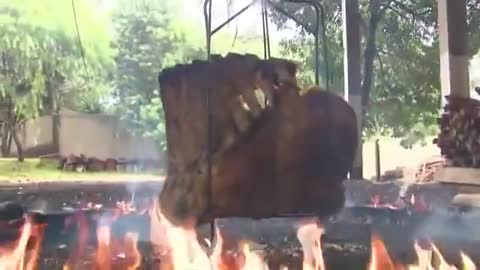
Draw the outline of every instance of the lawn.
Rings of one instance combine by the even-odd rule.
[[[160,171],[156,172],[135,173],[115,172],[69,172],[60,170],[51,164],[42,164],[39,159],[27,159],[23,162],[18,162],[16,159],[0,158],[0,181],[2,182],[23,183],[53,181],[126,181],[137,180],[141,181],[158,180],[163,180],[163,175]]]

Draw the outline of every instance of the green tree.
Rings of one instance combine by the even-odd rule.
[[[366,119],[365,131],[367,136],[374,133],[373,126],[384,125],[394,136],[406,138],[404,146],[409,146],[414,142],[434,133],[440,107],[439,56],[437,25],[437,2],[433,0],[409,1],[383,0],[360,0],[362,44],[362,102]],[[329,79],[335,89],[343,89],[343,65],[341,1],[325,1],[327,44],[329,49],[328,60],[331,70]],[[283,4],[284,8],[292,15],[301,26],[294,37],[283,41],[282,45],[286,55],[304,59],[305,70],[312,75],[314,63],[311,50],[305,44],[312,44],[311,34],[314,26],[314,17],[312,11],[301,5]],[[468,10],[471,56],[478,51],[480,40],[477,29],[480,25],[480,5],[478,1],[468,0]],[[278,27],[285,29],[287,20],[279,14],[273,14]],[[325,62],[322,56],[321,65]]]
[[[158,2],[154,4],[148,1],[139,1],[136,5],[128,9],[122,9],[117,11],[113,19],[116,32],[116,47],[117,51],[116,62],[117,66],[114,78],[116,93],[116,100],[112,108],[113,112],[128,122],[132,133],[154,138],[161,147],[165,147],[164,117],[159,96],[158,72],[165,68],[197,58],[205,58],[203,43],[194,44],[188,36],[186,25],[177,17],[171,1]]]
[[[2,154],[7,156],[10,151],[11,141],[15,142],[18,152],[18,159],[23,161],[23,153],[21,144],[17,134],[18,129],[26,120],[34,118],[43,113],[50,113],[55,115],[63,104],[67,103],[83,108],[95,101],[108,90],[106,78],[113,64],[107,20],[103,20],[106,16],[96,11],[95,7],[96,2],[92,0],[82,1],[75,7],[77,18],[81,18],[75,22],[71,2],[50,0],[42,1],[26,0],[24,1],[3,1],[0,5],[0,49],[1,57],[0,70],[2,74],[0,88],[0,121],[2,128]],[[79,38],[76,28],[85,30],[81,40],[83,44],[79,47]]]

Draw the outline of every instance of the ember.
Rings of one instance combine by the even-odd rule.
[[[42,258],[45,247],[44,243],[50,235],[44,233],[50,224],[33,213],[25,214],[23,224],[19,229],[18,238],[0,246],[0,269],[11,270],[58,269],[69,270],[79,269],[98,270],[123,270],[146,269],[168,270],[185,269],[240,270],[254,269],[263,270],[271,269],[336,270],[329,261],[329,254],[326,250],[324,237],[328,227],[324,228],[316,218],[296,218],[294,229],[301,249],[298,265],[284,262],[272,264],[272,257],[262,248],[257,248],[260,243],[243,236],[234,237],[221,226],[217,226],[215,241],[211,243],[196,229],[194,219],[185,227],[174,226],[163,216],[153,218],[151,232],[152,242],[155,252],[154,257],[158,259],[157,265],[145,259],[152,255],[139,246],[140,233],[131,225],[121,233],[115,232],[117,224],[124,218],[134,215],[140,215],[132,204],[123,202],[117,204],[117,208],[108,210],[100,209],[78,211],[63,218],[64,229],[75,227],[76,240],[70,244],[68,255],[64,261],[58,258],[60,268],[45,267]],[[467,254],[460,250],[458,252],[461,264],[451,265],[444,256],[442,251],[434,243],[422,244],[418,241],[414,244],[417,260],[415,264],[396,261],[396,256],[390,256],[391,251],[379,234],[374,233],[371,239],[370,261],[367,266],[362,265],[361,268],[340,268],[344,269],[389,270],[433,270],[476,269],[474,262]],[[143,221],[149,224],[151,215],[160,213],[151,209]],[[90,218],[96,218],[96,228],[91,228]],[[381,211],[383,207],[380,203],[371,208]],[[388,205],[384,208],[393,211],[402,211]],[[270,229],[279,228],[272,224]],[[92,243],[92,237],[97,240]]]

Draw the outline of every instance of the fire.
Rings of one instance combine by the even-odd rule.
[[[456,267],[448,263],[436,245],[432,244],[431,243],[429,249],[424,249],[416,242],[414,245],[418,260],[417,264],[413,265],[395,265],[389,255],[384,243],[378,236],[374,235],[372,238],[372,248],[371,259],[368,270],[460,270]],[[462,261],[462,270],[475,270],[477,269],[471,258],[462,252],[460,254]]]
[[[224,244],[225,240],[220,230],[216,229],[216,242],[212,249],[210,257],[202,246],[198,243],[194,228],[180,228],[172,226],[160,213],[158,213],[157,221],[152,223],[155,228],[154,237],[158,239],[163,238],[163,242],[157,244],[158,253],[163,255],[164,261],[158,269],[160,270],[183,269],[200,269],[223,270],[269,270],[268,264],[264,259],[262,255],[252,249],[248,241],[242,240],[238,241],[236,250],[232,252],[224,249]],[[323,229],[316,219],[305,219],[298,225],[297,236],[304,250],[303,267],[304,270],[325,270],[325,268],[321,246],[321,237],[323,233]],[[165,250],[165,238],[168,243],[168,248]],[[285,267],[281,267],[282,270],[289,269]]]
[[[2,252],[0,255],[0,269],[11,270],[24,270],[25,252],[32,230],[32,225],[30,221],[26,220],[21,232],[19,239],[9,247],[2,248]]]
[[[324,270],[325,267],[321,245],[321,237],[324,232],[323,228],[319,224],[316,220],[309,219],[304,221],[300,226],[297,232],[297,236],[302,246],[304,255],[303,264],[303,270]]]
[[[394,265],[382,240],[378,237],[374,235],[372,236],[372,240],[371,247],[372,245],[371,259],[370,263],[368,267],[368,270],[396,270]]]
[[[161,270],[204,269],[217,270],[270,270],[269,266],[262,253],[255,250],[254,245],[245,240],[233,240],[227,237],[220,229],[216,228],[215,235],[215,243],[210,243],[207,239],[204,246],[198,240],[193,219],[187,226],[179,227],[174,226],[159,212],[151,211],[150,215],[156,214],[152,220],[152,233],[152,240],[161,263],[152,269]],[[130,211],[121,210],[116,212],[112,215],[101,218],[96,231],[97,242],[95,252],[88,252],[89,226],[86,216],[81,211],[74,215],[66,222],[66,226],[77,225],[77,240],[71,248],[69,256],[62,270],[88,269],[93,270],[132,270],[139,269],[142,263],[142,255],[138,248],[139,233],[129,231],[120,238],[116,238],[112,232],[112,225],[120,215]],[[380,236],[373,234],[371,241],[371,255],[367,270],[477,270],[476,266],[472,259],[464,252],[460,252],[461,268],[449,264],[435,244],[421,245],[416,241],[414,247],[419,261],[412,265],[402,265],[395,262],[390,255],[386,246]],[[40,256],[42,239],[46,224],[35,224],[26,216],[23,225],[19,230],[18,239],[7,245],[0,246],[0,270],[38,270],[38,261]],[[321,238],[324,232],[323,228],[316,218],[302,220],[297,226],[297,236],[303,251],[302,270],[326,270],[321,243]],[[279,267],[283,270],[289,270],[284,266]]]
[[[32,227],[31,238],[34,241],[33,246],[27,261],[25,269],[28,270],[33,270],[37,269],[37,263],[40,253],[41,249],[41,245],[43,238],[44,228],[45,230],[46,225],[42,224],[37,224],[33,226]]]
[[[85,216],[82,212],[77,212],[71,219],[67,220],[67,225],[71,226],[73,224],[78,224],[77,236],[77,240],[74,247],[73,247],[69,257],[67,261],[63,267],[63,270],[73,270],[78,263],[81,258],[83,257],[85,248],[87,246],[89,234],[88,229],[88,222]]]

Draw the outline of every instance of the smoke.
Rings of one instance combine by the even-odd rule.
[[[440,239],[454,241],[480,241],[480,233],[478,229],[480,222],[480,210],[471,211],[467,213],[462,213],[454,211],[450,209],[438,209],[427,218],[418,226],[413,235],[415,239],[425,238],[430,239]]]

